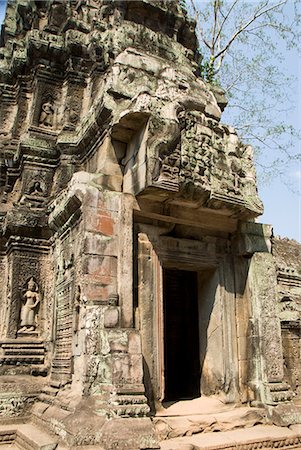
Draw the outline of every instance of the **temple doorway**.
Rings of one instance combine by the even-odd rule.
[[[165,386],[164,401],[176,401],[186,399],[191,399],[200,396],[200,360],[199,337],[198,291],[198,273],[193,271],[169,269],[164,268],[163,271],[163,305],[164,327],[164,384]]]

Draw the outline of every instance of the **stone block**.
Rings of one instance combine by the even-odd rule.
[[[111,353],[117,352],[118,353],[126,353],[128,348],[126,344],[122,342],[117,340],[118,341],[111,341],[110,344],[110,349]]]
[[[118,326],[119,322],[119,312],[118,308],[114,307],[110,307],[106,309],[104,313],[104,327],[107,328],[113,328]]]
[[[104,356],[102,355],[98,362],[98,375],[97,379],[95,383],[95,389],[97,389],[98,382],[102,383],[102,389],[104,385],[110,386],[110,384],[112,380],[112,366],[111,355],[106,355]]]
[[[141,341],[140,334],[137,332],[133,331],[129,333],[128,338],[129,343],[128,346],[128,350],[130,354],[141,354]]]
[[[74,174],[72,179],[70,183],[71,183],[70,190],[73,193],[82,201],[84,209],[88,207],[92,207],[97,208],[99,202],[99,198],[103,194],[98,189],[89,185],[91,182],[91,175],[86,172],[79,172]],[[83,180],[79,180],[79,174],[82,179]]]
[[[98,184],[104,188],[110,190],[120,192],[122,187],[122,175],[120,174],[116,175],[118,174],[112,175],[103,173],[101,174],[97,174],[97,176],[94,180],[94,182]]]
[[[105,277],[102,279],[98,278],[98,280],[96,281],[89,280],[89,275],[84,280],[82,284],[82,294],[86,297],[88,301],[94,302],[101,301],[107,301],[114,295],[116,295],[117,277]]]
[[[86,232],[84,236],[83,245],[83,253],[88,254],[98,255],[102,255],[117,256],[118,252],[117,246],[118,240],[113,237],[103,235],[90,232]]]
[[[127,418],[125,419],[117,419],[113,421],[108,421],[102,430],[103,442],[106,442],[106,449],[112,450],[114,449],[131,450],[146,449],[150,450],[155,449],[160,449],[160,446],[156,437],[152,423],[149,418],[137,418],[135,419]]]
[[[245,336],[249,334],[249,320],[243,312],[240,316],[240,314],[237,314],[237,333],[238,337],[241,336]]]
[[[280,404],[275,407],[267,407],[268,412],[268,416],[273,423],[273,424],[277,426],[286,427],[290,425],[299,424],[301,423],[301,408],[291,403],[284,404]]]
[[[131,383],[137,384],[142,383],[143,378],[143,374],[142,355],[140,354],[133,354],[129,356],[130,370],[130,383],[133,384]]]
[[[16,438],[16,446],[22,448],[29,448],[43,450],[55,450],[58,445],[58,438],[52,436],[44,431],[43,431],[36,426],[32,424],[23,424],[18,426]]]
[[[119,352],[121,353],[114,353],[112,356],[112,379],[114,384],[117,385],[128,383],[132,382],[130,374],[130,359],[128,354]]]
[[[114,236],[117,230],[115,221],[110,212],[105,209],[93,208],[87,208],[85,212],[85,230],[90,231],[102,234],[110,237]]]
[[[248,339],[246,335],[244,336],[242,336],[238,337],[238,359],[241,360],[245,360],[248,358],[249,348],[248,343]]]
[[[117,277],[117,258],[114,256],[86,255],[83,259],[83,274],[88,275],[90,279],[97,281],[101,279],[103,280],[107,277]]]
[[[111,353],[112,352],[122,352],[124,353],[128,351],[128,337],[127,333],[117,329],[116,330],[112,330],[108,332],[108,339]]]
[[[104,209],[109,212],[114,216],[115,215],[120,211],[121,207],[122,196],[118,193],[114,192],[115,191],[104,190],[99,198],[98,204],[98,208],[103,209]]]
[[[110,341],[110,346],[115,348],[114,353],[112,353],[112,370],[113,382],[118,385],[122,385],[127,384],[131,385],[134,384],[141,384],[143,378],[142,355],[134,354],[130,354],[126,353],[127,347],[126,343],[120,340]]]
[[[88,283],[92,283],[95,285],[100,285],[103,289],[105,293],[106,290],[107,294],[107,300],[109,300],[116,291],[117,280],[116,276],[112,276],[104,274],[100,274],[96,276],[94,275],[86,275],[82,278]],[[115,289],[112,288],[114,287]]]
[[[239,362],[239,377],[240,383],[246,384],[249,378],[249,371],[250,361],[247,359],[241,359]]]
[[[259,223],[251,222],[241,222],[239,225],[238,231],[233,241],[233,247],[236,254],[243,256],[251,255],[257,252],[270,253],[271,251],[271,243],[272,229],[270,225],[264,225]]]

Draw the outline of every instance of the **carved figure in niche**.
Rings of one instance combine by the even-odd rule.
[[[73,267],[74,263],[74,254],[71,254],[70,258],[65,260],[64,261],[63,266],[64,272],[65,272]]]
[[[65,108],[65,116],[66,124],[70,124],[74,125],[77,121],[79,116],[78,115],[77,111],[72,107],[71,102],[71,97],[68,97],[67,104]]]
[[[79,320],[81,301],[81,289],[79,285],[77,287],[77,291],[75,295],[74,302],[74,313],[73,328],[73,332],[75,333],[79,331]]]
[[[30,188],[29,190],[29,194],[32,195],[41,195],[43,194],[43,190],[39,181],[34,181],[34,182]]]
[[[26,31],[31,29],[32,24],[33,20],[33,14],[31,6],[28,5],[18,4],[17,9],[17,28],[18,32]]]
[[[51,127],[53,126],[54,118],[54,108],[50,99],[48,99],[42,104],[40,116],[39,121],[39,125],[41,125],[47,127]]]
[[[208,167],[206,167],[202,176],[203,185],[208,188],[210,187],[210,182],[211,174]]]
[[[50,5],[49,14],[48,12],[49,17],[48,22],[48,29],[51,30],[56,30],[62,28],[67,18],[67,2],[61,2],[54,0]]]
[[[177,181],[177,177],[179,173],[180,169],[181,151],[180,147],[180,143],[178,143],[176,147],[173,151],[169,150],[169,152],[164,158],[163,156],[162,163],[160,173],[158,180],[158,181],[162,181],[165,179],[169,179]]]
[[[27,290],[23,296],[23,302],[21,309],[21,319],[20,324],[21,328],[17,332],[28,332],[35,331],[36,327],[36,319],[37,307],[40,301],[40,296],[37,284],[32,277],[28,282],[28,286]]]
[[[186,123],[186,110],[184,109],[180,109],[177,114],[178,122],[179,122],[179,126],[181,131],[185,129]]]

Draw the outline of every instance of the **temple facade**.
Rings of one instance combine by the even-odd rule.
[[[298,402],[301,398],[300,339],[301,287],[300,244],[272,238],[272,227],[254,221],[264,211],[257,190],[252,148],[240,141],[233,127],[221,123],[221,114],[227,103],[222,90],[201,80],[195,26],[177,1],[155,0],[122,1],[92,0],[9,0],[1,37],[0,84],[0,424],[28,423],[53,434],[64,448],[88,445],[107,450],[160,449],[160,445],[153,418],[167,403],[203,397],[221,398],[222,403],[262,408],[269,423],[287,425],[301,422]],[[14,442],[7,431],[1,442]]]

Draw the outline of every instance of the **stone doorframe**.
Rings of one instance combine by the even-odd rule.
[[[226,264],[220,264],[224,258],[212,252],[208,253],[208,248],[204,242],[193,240],[176,238],[160,235],[161,228],[149,225],[139,224],[136,227],[136,235],[137,269],[136,274],[135,325],[140,331],[142,342],[142,351],[144,359],[144,381],[148,397],[151,404],[159,406],[164,398],[164,343],[163,310],[163,268],[173,269],[190,270],[197,272],[211,270],[216,272],[218,280],[227,278],[224,272]],[[238,400],[235,378],[238,373],[236,347],[236,334],[234,298],[234,293],[229,294],[227,285],[221,286],[217,283],[219,291],[220,307],[223,311],[224,319],[221,325],[221,338],[223,349],[228,353],[223,357],[231,364],[223,364],[222,370],[226,389],[226,401],[232,402]]]

